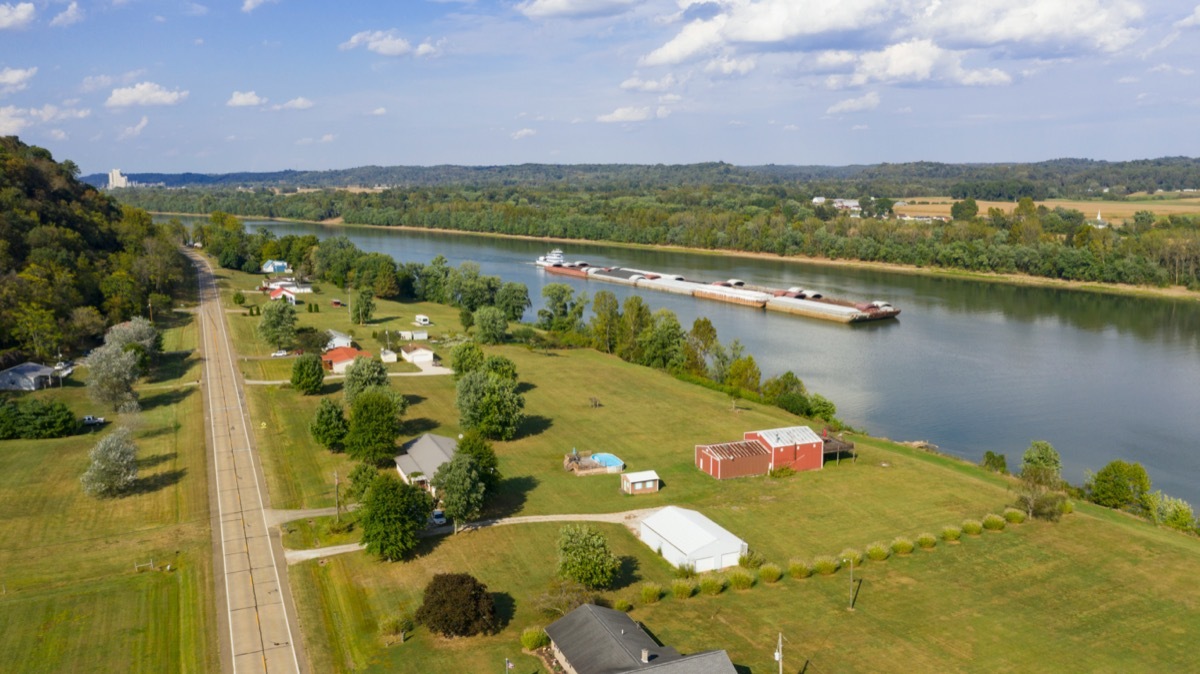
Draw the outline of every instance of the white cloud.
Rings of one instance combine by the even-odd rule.
[[[83,119],[91,115],[91,109],[61,108],[47,103],[40,108],[32,108],[27,111],[29,115],[45,123],[56,121],[75,119]]]
[[[794,132],[799,131],[800,127],[794,124],[788,124],[783,127],[784,131]]]
[[[678,102],[682,100],[682,96],[678,94],[673,93],[669,93],[663,95],[658,98],[658,102],[663,103],[674,103]]]
[[[324,134],[319,140],[319,142],[324,143],[329,143],[334,141],[337,135],[333,134]]]
[[[708,62],[704,68],[705,72],[718,74],[727,76],[736,75],[745,75],[755,68],[756,63],[754,57],[749,57],[738,59],[725,56],[721,56]]]
[[[848,112],[857,112],[875,109],[880,103],[880,97],[877,92],[871,91],[860,97],[847,99],[838,102],[828,108],[825,112],[830,115]]]
[[[1000,70],[991,68],[974,70],[965,69],[961,64],[963,53],[943,49],[927,39],[916,39],[886,47],[884,50],[860,54],[852,76],[832,76],[827,81],[830,86],[837,87],[850,85],[859,86],[872,82],[895,83],[912,83],[936,80],[972,86],[1007,84],[1011,82],[1011,76]]]
[[[643,121],[651,118],[651,111],[649,107],[641,107],[630,106],[618,108],[610,113],[599,115],[595,121],[606,123],[629,122]]]
[[[73,1],[68,6],[65,10],[56,16],[51,20],[50,25],[54,27],[63,27],[68,26],[83,20],[84,16],[83,12],[79,7],[78,3]]]
[[[270,3],[278,2],[278,0],[244,0],[242,7],[242,11],[248,13],[265,4]]]
[[[193,41],[193,45],[197,46],[201,46],[205,43],[203,38],[195,38]]]
[[[0,4],[0,30],[5,29],[9,29],[22,28],[29,24],[35,17],[36,13],[34,4],[25,2],[27,3],[9,4]]]
[[[1189,68],[1173,66],[1169,64],[1163,63],[1150,68],[1147,72],[1155,73],[1178,74],[1188,76],[1192,75],[1195,71]]]
[[[68,134],[64,131],[60,129],[51,129],[48,133],[52,139],[60,141],[64,141],[69,139]]]
[[[578,18],[613,15],[621,13],[631,8],[634,4],[633,0],[527,0],[515,6],[518,11],[530,18],[538,19],[551,18]]]
[[[315,141],[310,137],[303,137],[294,142],[297,145],[310,145]]]
[[[643,80],[636,74],[620,84],[621,88],[627,90],[633,90],[645,92],[660,92],[672,88],[676,83],[673,75],[669,73],[658,80]]]
[[[1122,85],[1135,83],[1139,81],[1139,78],[1132,76],[1124,76],[1116,80],[1117,83]]]
[[[158,84],[151,82],[143,82],[130,87],[114,89],[105,104],[108,107],[117,107],[163,105],[174,105],[181,102],[187,98],[189,92],[185,90],[178,90],[170,91]]]
[[[523,128],[519,130],[514,132],[510,135],[513,140],[519,140],[536,135],[537,131],[533,129],[529,128]]]
[[[197,17],[207,15],[209,9],[207,6],[192,2],[189,2],[185,4],[183,12],[185,15]]]
[[[30,123],[24,110],[13,106],[0,107],[0,135],[17,135]]]
[[[37,67],[33,67],[25,69],[16,69],[6,67],[0,71],[0,95],[14,92],[22,90],[26,88],[28,83],[37,72]]]
[[[1174,27],[1179,28],[1187,28],[1200,26],[1200,5],[1197,6],[1190,15],[1174,23]]]
[[[868,125],[863,124],[859,124],[851,127],[851,131],[864,131],[870,128]]]
[[[659,106],[655,112],[655,116],[659,119],[665,119],[671,114],[672,110],[666,106]]]
[[[419,58],[433,56],[439,54],[444,40],[439,40],[436,44],[426,40],[419,45],[414,51],[414,55]]]
[[[378,107],[371,112],[371,115],[378,116],[383,116],[387,114],[386,108],[382,107]]]
[[[1068,45],[1087,50],[1097,48],[1106,52],[1118,51],[1134,42],[1144,31],[1133,26],[1145,12],[1135,0],[971,0],[967,2],[935,2],[930,4],[922,20],[912,23],[913,33],[937,38],[949,44],[976,46],[1015,45],[1044,45],[1058,52]]]
[[[263,105],[267,102],[267,98],[258,96],[255,91],[239,92],[241,91],[234,91],[230,98],[225,104],[230,107],[247,107]]]
[[[679,64],[722,44],[724,40],[722,30],[727,19],[726,15],[719,15],[709,20],[696,20],[688,24],[672,39],[667,43],[641,58],[641,64],[650,66]]]
[[[135,126],[127,127],[118,135],[118,140],[123,140],[139,136],[143,130],[148,126],[148,117],[142,116],[139,122]]]
[[[105,75],[97,75],[95,76],[88,76],[84,78],[81,87],[83,91],[88,92],[108,87],[115,81],[111,76]]]
[[[354,35],[347,41],[339,45],[339,49],[346,50],[353,49],[361,46],[372,52],[387,56],[401,56],[412,52],[412,46],[407,40],[397,35],[395,29],[384,31],[363,31]]]
[[[273,106],[273,110],[305,110],[313,107],[314,103],[309,99],[302,97],[297,97],[286,102],[280,105]]]

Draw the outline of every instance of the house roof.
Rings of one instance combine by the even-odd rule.
[[[49,377],[55,375],[55,369],[32,362],[27,362],[4,370],[3,374],[10,375],[14,375],[32,380],[41,377]]]
[[[656,533],[685,555],[690,556],[704,548],[717,544],[720,548],[745,547],[745,542],[697,511],[680,508],[676,506],[667,506],[644,519],[642,524]]]
[[[660,479],[657,473],[653,470],[649,470],[645,471],[641,471],[623,474],[622,478],[630,482],[655,481]]]
[[[330,329],[327,332],[331,340],[337,339],[346,340],[351,340],[351,338],[348,334],[338,331]]]
[[[321,358],[332,363],[338,363],[347,361],[351,361],[360,356],[367,358],[371,357],[370,352],[361,351],[352,347],[337,347],[326,352]]]
[[[401,350],[405,353],[410,354],[423,351],[432,353],[432,350],[426,347],[420,345],[414,344],[406,344],[401,347]]]
[[[815,443],[820,443],[821,439],[809,426],[796,426],[790,427],[759,431],[755,432],[773,448],[782,447],[798,444]]]
[[[273,289],[269,296],[273,299],[276,299],[280,297],[285,294],[290,295],[294,297],[295,293],[291,289],[283,287]]]
[[[702,449],[717,459],[733,459],[741,457],[748,457],[768,454],[769,450],[761,443],[753,440],[744,440],[710,445],[702,445]]]
[[[414,473],[420,472],[429,478],[433,477],[440,466],[452,459],[457,449],[457,440],[447,437],[427,433],[403,445],[401,454],[395,457],[397,467],[403,475],[410,476]]]

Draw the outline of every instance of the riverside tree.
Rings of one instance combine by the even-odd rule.
[[[498,308],[490,306],[484,306],[475,311],[473,319],[476,329],[476,334],[480,341],[486,344],[498,344],[504,341],[508,325],[507,319],[502,311]]]
[[[1042,469],[1049,471],[1057,479],[1061,479],[1062,464],[1060,455],[1048,441],[1034,440],[1024,453],[1022,463],[1022,472],[1027,470]]]
[[[504,282],[497,291],[494,300],[495,306],[501,310],[509,321],[519,321],[526,310],[532,306],[527,288],[524,284],[517,282]]]
[[[457,451],[453,459],[440,465],[432,479],[432,484],[436,488],[446,515],[453,520],[455,534],[460,530],[460,523],[471,521],[478,518],[483,508],[486,490],[486,485],[472,456]]]
[[[593,589],[609,588],[612,584],[620,567],[620,561],[610,550],[606,538],[596,529],[588,525],[566,525],[561,529],[558,544],[558,574],[563,577],[580,583],[586,587]]]
[[[460,413],[460,424],[465,429],[475,429],[486,438],[508,440],[514,438],[523,418],[524,398],[516,390],[516,381],[481,370],[476,370],[465,375],[458,381],[456,389],[456,406]]]
[[[285,348],[291,345],[296,337],[297,314],[294,307],[286,301],[275,301],[267,304],[262,310],[262,315],[257,330],[259,336],[267,343],[279,349]]]
[[[362,541],[368,552],[389,561],[398,561],[418,544],[420,531],[424,529],[433,510],[433,503],[428,493],[419,488],[403,483],[395,474],[387,473],[372,482],[362,502],[359,519],[363,532]]]
[[[122,427],[114,430],[102,438],[90,452],[90,465],[81,478],[82,487],[85,493],[94,497],[112,497],[124,493],[133,485],[137,478],[136,447],[131,438],[131,434],[128,428]]]
[[[325,373],[319,356],[315,354],[304,354],[295,360],[292,368],[291,383],[293,387],[305,395],[312,395],[318,393],[322,390]]]
[[[1089,499],[1097,504],[1111,508],[1139,510],[1143,508],[1145,495],[1150,492],[1151,481],[1143,466],[1139,463],[1130,463],[1115,459],[1090,478],[1085,486],[1085,490]]]

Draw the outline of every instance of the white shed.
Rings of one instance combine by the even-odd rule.
[[[659,552],[669,562],[675,566],[692,565],[697,572],[716,570],[738,565],[739,557],[748,551],[748,544],[698,512],[673,506],[668,506],[641,521],[640,538],[652,549]]]

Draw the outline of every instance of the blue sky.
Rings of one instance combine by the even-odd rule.
[[[1200,6],[1195,1],[1075,0],[433,0],[360,1],[242,0],[192,2],[169,0],[0,0],[0,135],[16,134],[91,173],[118,167],[129,173],[342,168],[369,164],[678,163],[721,160],[739,164],[848,164],[923,160],[959,162],[1032,161],[1068,156],[1115,160],[1200,153]]]

